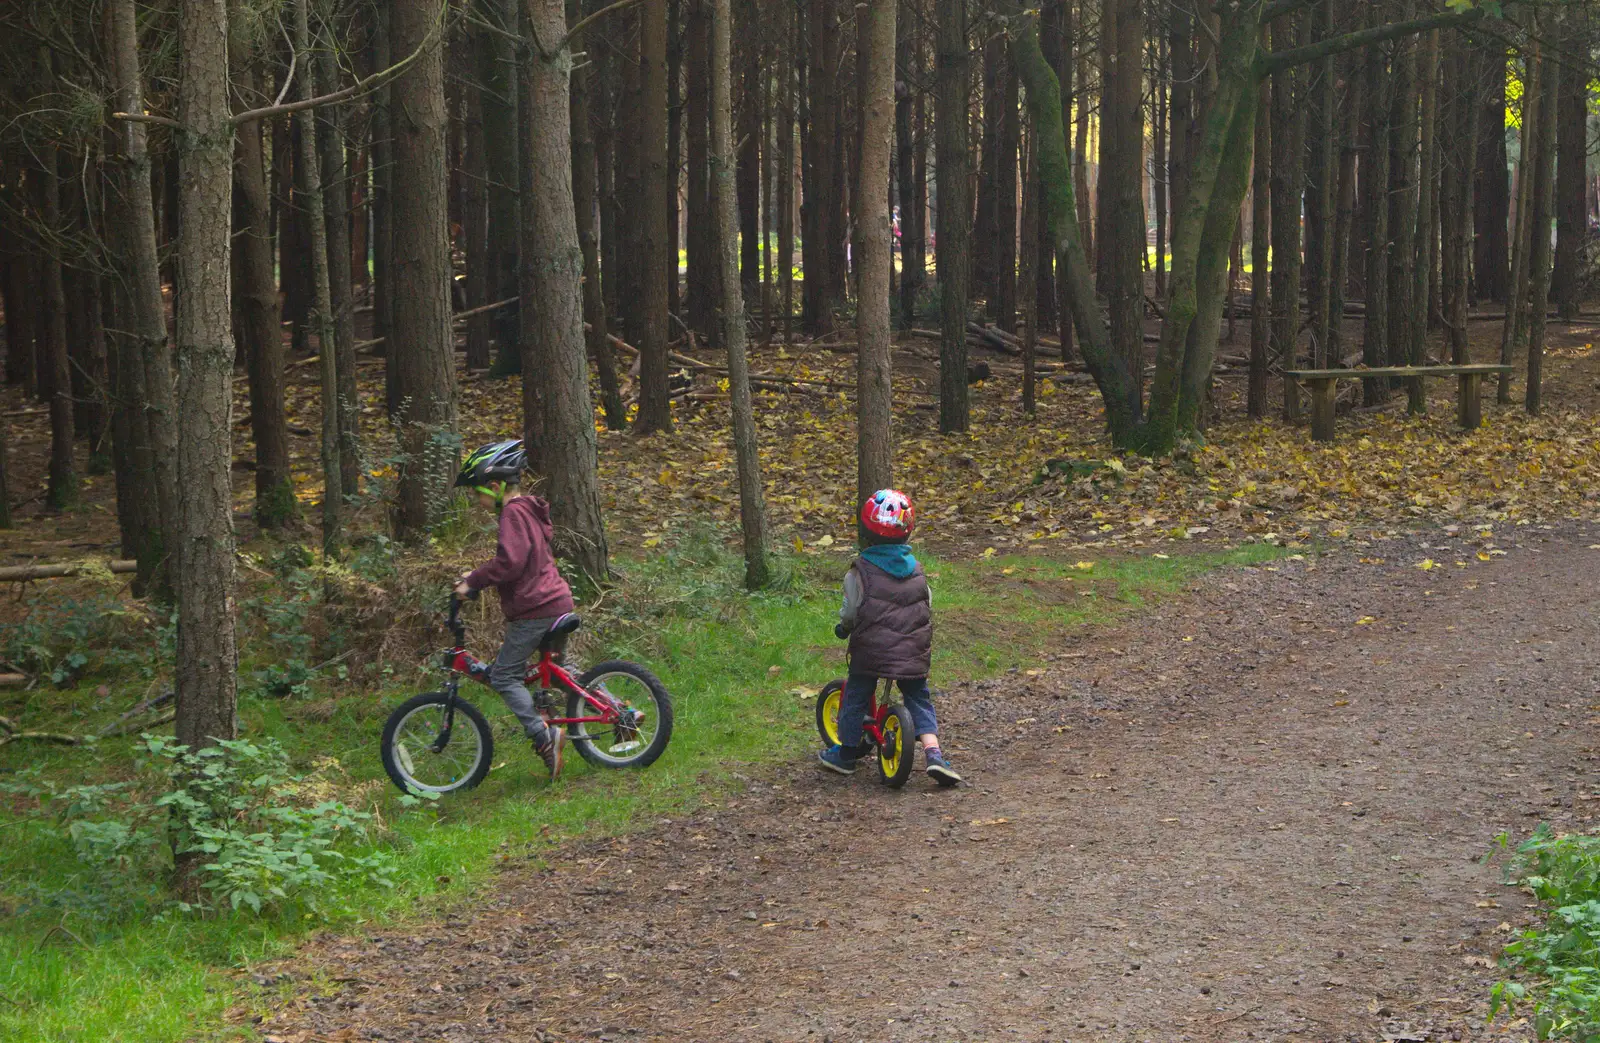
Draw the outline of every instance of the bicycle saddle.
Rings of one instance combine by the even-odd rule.
[[[544,650],[552,647],[554,643],[579,629],[581,625],[581,618],[575,613],[566,613],[559,617],[546,633],[541,641],[540,648]]]

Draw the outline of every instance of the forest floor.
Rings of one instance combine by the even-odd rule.
[[[1066,635],[1041,670],[942,691],[943,735],[970,785],[943,792],[919,775],[903,792],[884,789],[868,771],[846,780],[799,762],[757,780],[725,805],[503,872],[493,887],[436,923],[322,936],[286,965],[296,996],[261,1025],[269,1040],[835,1040],[1335,1041],[1533,1039],[1525,1021],[1484,1022],[1501,946],[1535,911],[1493,858],[1497,835],[1593,828],[1600,634],[1592,593],[1600,581],[1600,525],[1519,528],[1506,556],[1465,571],[1413,567],[1474,550],[1448,533],[1389,542],[1381,564],[1340,555],[1209,574],[1191,594],[1117,626]]]

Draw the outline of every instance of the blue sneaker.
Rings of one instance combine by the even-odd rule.
[[[927,774],[939,785],[947,787],[959,784],[962,780],[939,749],[935,749],[925,753]]]
[[[819,759],[824,767],[834,772],[846,775],[853,774],[856,769],[856,758],[850,756],[840,745],[833,745],[819,753]]]

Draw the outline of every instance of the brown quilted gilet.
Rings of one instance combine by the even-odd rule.
[[[852,566],[862,586],[863,598],[849,642],[850,672],[882,678],[903,679],[926,678],[930,673],[933,627],[927,580],[920,563],[910,577],[897,579],[866,560],[858,558]]]

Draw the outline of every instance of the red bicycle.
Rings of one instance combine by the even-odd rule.
[[[559,618],[541,641],[538,659],[525,676],[537,708],[549,725],[566,727],[569,740],[586,761],[601,768],[646,767],[659,758],[670,740],[673,718],[670,694],[652,672],[637,663],[613,659],[594,665],[575,680],[556,659],[556,643],[581,627],[580,616],[570,613]],[[415,695],[389,716],[382,734],[381,754],[386,773],[403,792],[446,793],[475,787],[486,777],[492,764],[493,736],[488,720],[459,690],[463,675],[487,686],[490,666],[466,650],[460,599],[452,594],[448,621],[455,643],[441,655],[447,678],[442,690]],[[565,716],[557,714],[556,692],[565,693]]]
[[[909,711],[901,704],[892,702],[892,680],[882,681],[882,696],[875,688],[863,723],[862,740],[856,756],[863,757],[875,752],[880,781],[893,788],[903,787],[912,773],[916,741]],[[843,697],[844,681],[834,679],[822,689],[816,700],[816,720],[818,731],[826,745],[839,745],[838,720]]]

